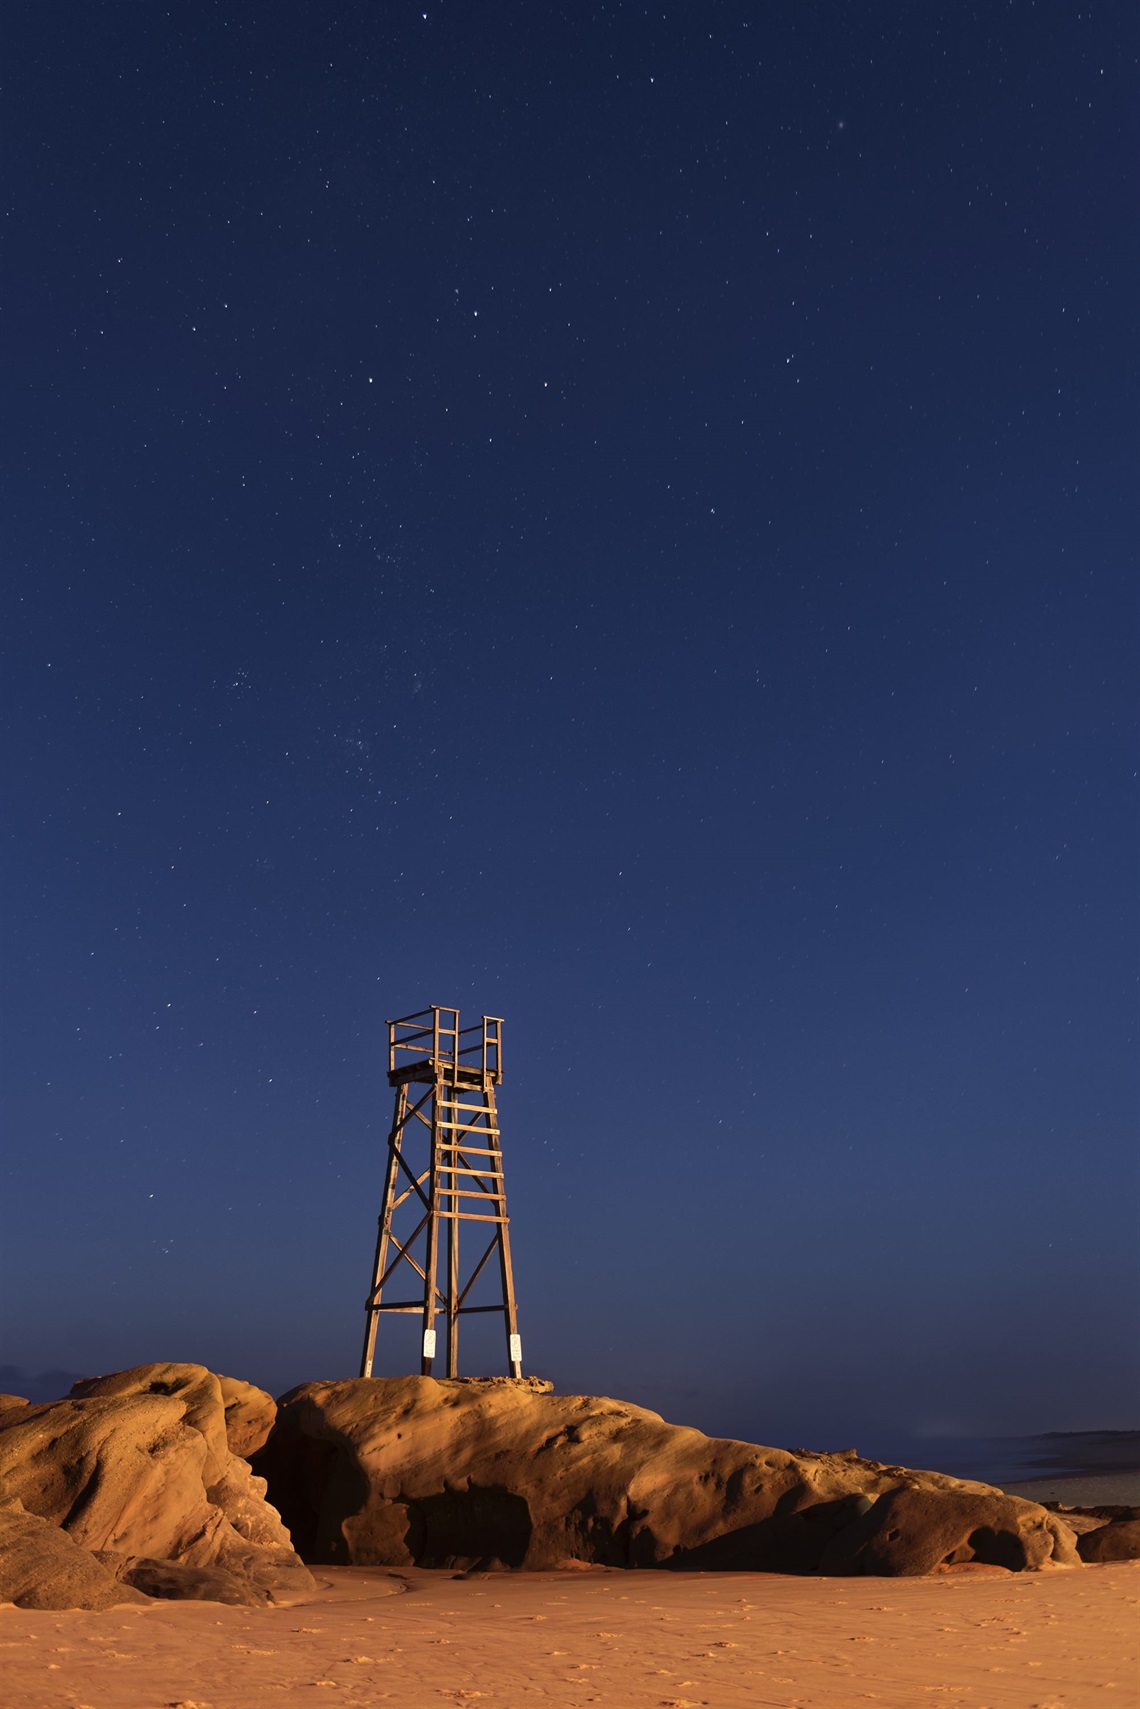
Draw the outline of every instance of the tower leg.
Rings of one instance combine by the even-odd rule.
[[[407,1115],[408,1093],[406,1086],[401,1086],[397,1093],[393,1123],[389,1139],[382,1207],[379,1219],[371,1286],[366,1307],[366,1324],[361,1363],[361,1377],[371,1377],[379,1315],[380,1294],[390,1236],[394,1194],[404,1122]]]
[[[437,1078],[433,1089],[431,1127],[431,1150],[428,1198],[430,1207],[427,1225],[427,1243],[425,1261],[424,1296],[422,1323],[423,1333],[421,1357],[421,1375],[431,1376],[436,1344],[435,1320],[437,1301],[436,1275],[438,1266],[440,1189],[440,1167],[442,1132],[440,1124],[444,1087],[442,1080]]]
[[[522,1377],[521,1344],[519,1336],[508,1223],[505,1219],[505,1199],[500,1203],[504,1220],[499,1226],[499,1253],[507,1347],[508,1374],[513,1378]],[[488,1084],[486,1093],[490,1128],[496,1131],[496,1136],[491,1142],[492,1149],[498,1154],[493,1160],[502,1179],[503,1168],[500,1141],[497,1134],[498,1126],[496,1099],[493,1084]]]
[[[447,1297],[446,1302],[446,1373],[449,1378],[458,1377],[458,1328],[459,1268],[459,1221],[454,1214],[447,1221],[446,1230]],[[447,1207],[455,1214],[460,1210],[461,1202],[455,1187],[458,1176],[453,1172],[450,1177],[452,1188]]]

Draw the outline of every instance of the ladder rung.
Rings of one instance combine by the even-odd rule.
[[[441,1211],[436,1214],[442,1218],[453,1220],[472,1220],[503,1224],[507,1224],[510,1220],[505,1214],[498,1216],[484,1215],[472,1212],[462,1211],[457,1212],[451,1211]]]
[[[439,1172],[453,1176],[457,1174],[492,1181],[502,1182],[505,1178],[502,1172],[491,1172],[484,1167],[474,1168],[442,1164]]]
[[[501,1157],[502,1153],[498,1149],[477,1148],[462,1142],[443,1142],[440,1146],[441,1150],[461,1152],[466,1155],[478,1155],[490,1157]]]
[[[441,1098],[438,1101],[441,1108],[464,1110],[484,1114],[492,1113],[486,1104],[475,1105],[454,1100]]]
[[[460,1197],[465,1197],[484,1200],[501,1201],[506,1197],[503,1192],[491,1193],[484,1190],[478,1190],[446,1187],[441,1189],[442,1195],[449,1198]]]
[[[408,1304],[386,1305],[369,1305],[366,1309],[371,1312],[383,1312],[421,1315],[423,1311],[423,1301]],[[502,1312],[507,1309],[502,1303],[497,1305],[467,1306],[458,1306],[456,1314]],[[438,1315],[447,1315],[447,1305],[446,1298],[442,1298],[436,1309]]]

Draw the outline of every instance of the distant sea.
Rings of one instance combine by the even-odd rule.
[[[1058,1477],[1103,1476],[1121,1473],[1140,1473],[1140,1431],[1105,1431],[1097,1432],[1059,1432],[1023,1437],[915,1437],[859,1444],[860,1454],[883,1462],[939,1472],[999,1485]]]

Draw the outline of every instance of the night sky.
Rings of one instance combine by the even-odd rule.
[[[194,1359],[273,1388],[356,1372],[390,1108],[383,1021],[433,1001],[506,1017],[503,1129],[525,1369],[729,1435],[870,1451],[900,1436],[1131,1427],[1140,1417],[1129,1353],[1136,1327],[1136,14],[1125,4],[619,3],[19,0],[8,6],[5,343],[6,1091],[3,1386],[57,1393],[74,1376],[160,1359]],[[465,1330],[467,1372],[503,1370],[500,1344]],[[409,1346],[382,1329],[379,1371],[413,1368]]]

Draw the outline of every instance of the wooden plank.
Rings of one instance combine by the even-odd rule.
[[[502,1189],[496,1190],[494,1183],[502,1183],[504,1179],[503,1175],[483,1170],[468,1169],[458,1170],[449,1173],[465,1175],[476,1182],[480,1193],[496,1197],[502,1197]],[[467,1191],[458,1187],[457,1191]]]
[[[488,1260],[496,1249],[501,1235],[496,1232],[492,1237],[490,1243],[472,1272],[458,1299],[458,1308],[462,1309],[463,1302],[478,1278]]]
[[[508,1370],[511,1377],[518,1378],[522,1375],[521,1358],[512,1357],[513,1348],[518,1347],[517,1308],[513,1279],[513,1270],[507,1222],[506,1214],[499,1244],[500,1268],[503,1298],[505,1303],[505,1325],[507,1341]],[[493,1088],[488,1087],[488,1105],[493,1111],[495,1107],[495,1094]]]
[[[440,1187],[438,1175],[438,1137],[434,1125],[438,1118],[437,1102],[433,1100],[433,1128],[432,1132],[429,1193],[431,1212],[428,1220],[425,1265],[425,1294],[422,1326],[424,1339],[421,1360],[421,1375],[430,1376],[432,1371],[433,1355],[428,1349],[434,1345],[437,1286],[436,1281],[438,1258]]]
[[[425,1273],[415,1258],[411,1256],[409,1249],[428,1223],[429,1218],[426,1213],[415,1229],[402,1244],[394,1236],[390,1236],[390,1241],[397,1249],[397,1256],[390,1263],[379,1285],[381,1288],[401,1262],[406,1261],[426,1281]]]
[[[409,1082],[434,1084],[434,1071],[429,1059],[421,1059],[420,1061],[389,1069],[388,1080],[391,1086],[396,1087]]]
[[[447,1222],[446,1233],[447,1294],[446,1311],[446,1374],[448,1378],[458,1377],[458,1327],[456,1309],[458,1301],[459,1281],[459,1238],[458,1221],[452,1220]],[[451,1209],[459,1209],[453,1178],[449,1184]]]
[[[432,1207],[429,1197],[425,1195],[422,1189],[422,1176],[417,1178],[403,1157],[401,1153],[397,1153],[397,1161],[410,1181],[412,1189],[417,1193],[429,1213]]]
[[[373,1277],[366,1312],[366,1323],[361,1362],[361,1376],[371,1377],[374,1361],[376,1335],[378,1324],[376,1313],[382,1291],[393,1209],[391,1203],[407,1103],[407,1091],[402,1087],[397,1097],[389,1141],[381,1212],[378,1222],[377,1244],[374,1256]]]
[[[413,1195],[414,1187],[410,1187],[393,1199],[391,1207],[393,1211],[403,1205]],[[426,1173],[418,1178],[420,1186],[427,1177]],[[423,1196],[421,1192],[420,1196],[422,1201]]]
[[[443,1219],[454,1218],[458,1220],[479,1221],[498,1223],[506,1223],[509,1219],[505,1216],[492,1216],[471,1212],[464,1211],[458,1212],[442,1211],[437,1214]]]

